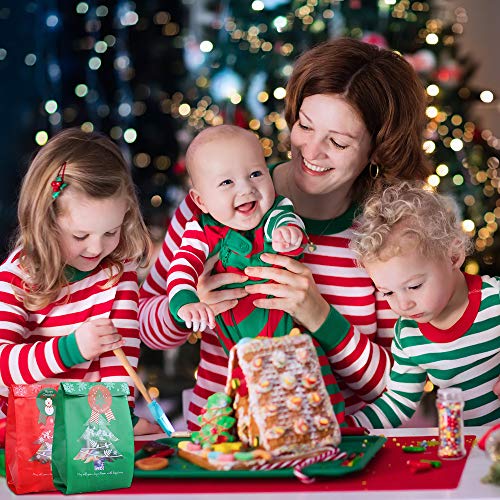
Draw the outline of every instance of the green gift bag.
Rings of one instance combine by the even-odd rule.
[[[98,491],[129,487],[132,481],[134,465],[134,449],[133,430],[127,398],[129,391],[127,384],[117,383],[62,382],[56,398],[57,412],[55,421],[52,454],[52,472],[55,487],[65,494]]]

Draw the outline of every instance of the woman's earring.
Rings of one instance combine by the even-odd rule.
[[[380,171],[380,169],[379,165],[373,162],[371,162],[369,166],[369,173],[372,179],[376,179],[379,175]]]

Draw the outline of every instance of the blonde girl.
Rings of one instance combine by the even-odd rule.
[[[139,208],[130,172],[118,147],[103,135],[70,128],[55,135],[35,156],[23,180],[18,205],[18,228],[16,246],[0,268],[0,323],[0,401],[5,405],[9,385],[67,380],[78,381],[126,381],[130,387],[130,407],[134,407],[134,391],[131,380],[113,353],[113,349],[122,347],[133,367],[137,366],[139,352],[137,267],[150,253],[150,241]],[[159,427],[133,416],[136,435],[158,431]]]

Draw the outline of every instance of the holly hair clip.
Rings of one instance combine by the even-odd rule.
[[[56,199],[61,193],[68,185],[68,184],[64,182],[64,176],[67,162],[64,162],[61,166],[55,179],[51,183],[52,191],[52,199]]]

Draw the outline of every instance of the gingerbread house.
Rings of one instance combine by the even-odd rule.
[[[310,452],[337,445],[340,441],[340,430],[322,376],[315,348],[310,336],[301,334],[275,338],[242,339],[230,352],[229,371],[226,388],[226,393],[234,398],[235,415],[237,420],[237,432],[239,439],[249,447],[258,447],[268,451],[273,456],[292,455]]]

